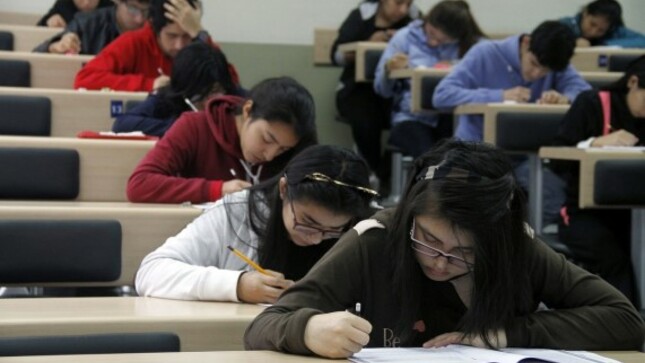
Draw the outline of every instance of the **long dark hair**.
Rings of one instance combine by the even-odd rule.
[[[305,149],[290,161],[282,174],[255,186],[250,189],[248,208],[252,229],[259,238],[258,251],[259,261],[262,266],[279,271],[294,270],[292,265],[303,264],[302,275],[332,246],[335,240],[315,246],[299,247],[291,241],[283,220],[283,200],[280,195],[279,181],[283,176],[287,179],[288,197],[293,201],[310,201],[335,213],[354,216],[350,225],[372,214],[369,204],[374,197],[355,188],[337,185],[333,183],[313,180],[306,177],[314,173],[321,173],[331,178],[351,185],[369,188],[369,169],[365,161],[352,151],[337,146],[317,145]],[[315,253],[309,261],[289,261],[289,257],[296,249],[306,249]]]
[[[409,232],[413,218],[418,215],[430,215],[450,221],[452,227],[472,236],[475,260],[471,273],[473,282],[470,308],[460,322],[459,330],[468,335],[481,337],[488,345],[492,346],[487,334],[491,331],[502,327],[519,313],[531,311],[531,295],[527,270],[527,246],[532,240],[525,231],[526,212],[522,192],[516,181],[508,158],[499,150],[486,144],[446,140],[415,160],[412,178],[400,203],[395,212],[388,238],[391,242],[390,252],[394,259],[395,294],[400,297],[402,316],[397,328],[398,336],[407,341],[411,341],[414,334],[410,328],[415,320],[419,307],[420,285],[425,277],[410,247]],[[469,180],[454,176],[437,177],[428,180],[423,177],[428,167],[439,165],[445,168],[458,168],[471,173]]]
[[[623,76],[618,80],[606,86],[601,88],[603,90],[620,93],[626,94],[628,91],[628,83],[629,79],[633,76],[638,76],[638,88],[645,88],[645,56],[641,56],[631,62],[628,66]]]
[[[201,101],[208,97],[214,88],[219,88],[223,94],[236,94],[236,88],[229,73],[228,62],[222,51],[202,42],[194,42],[179,51],[173,62],[170,84],[159,89],[157,93],[158,101],[155,107],[154,116],[159,118],[178,117],[181,113],[192,110],[184,100],[187,99],[193,102]]]
[[[428,23],[437,28],[452,38],[459,42],[459,57],[463,57],[466,52],[485,35],[475,20],[470,10],[468,3],[462,0],[443,0],[435,5],[424,18],[424,23]]]

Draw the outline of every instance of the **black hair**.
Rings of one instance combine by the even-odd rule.
[[[622,93],[626,94],[628,91],[628,82],[632,76],[638,76],[638,88],[641,88],[645,89],[645,56],[641,56],[630,62],[624,74],[620,79],[616,81],[611,84],[601,88],[603,90],[614,92]]]
[[[424,18],[424,23],[428,23],[445,33],[445,34],[459,42],[459,57],[461,57],[476,43],[485,35],[475,20],[470,10],[468,3],[462,0],[443,0],[435,5]]]
[[[530,36],[529,50],[533,53],[541,65],[555,71],[562,71],[567,67],[574,52],[576,44],[575,34],[568,26],[557,21],[545,21],[533,30]]]
[[[440,142],[432,149],[415,160],[412,175],[402,199],[395,212],[388,238],[391,242],[389,251],[394,260],[395,296],[399,296],[402,314],[396,331],[405,342],[412,342],[414,332],[409,328],[414,323],[419,306],[420,288],[425,278],[410,246],[409,234],[413,217],[420,215],[431,216],[449,221],[455,231],[461,232],[472,239],[474,252],[474,265],[471,269],[472,277],[471,305],[459,324],[459,330],[469,336],[479,336],[491,347],[488,332],[504,327],[516,314],[527,313],[531,310],[531,296],[527,266],[528,262],[527,247],[532,240],[525,230],[526,213],[523,195],[514,177],[509,159],[503,152],[488,144],[465,142],[448,139]],[[427,179],[423,177],[428,167],[440,165],[445,168],[456,168],[467,171],[476,178],[472,180],[449,176]]]
[[[170,20],[166,18],[165,13],[164,5],[170,1],[168,0],[150,0],[150,13],[149,18],[154,32],[158,35],[163,28],[171,22]],[[196,9],[200,4],[200,0],[186,0],[190,6]]]
[[[609,24],[609,29],[605,35],[612,33],[617,27],[625,25],[622,16],[622,9],[620,4],[615,0],[595,0],[588,4],[584,7],[583,12],[592,15],[605,17]]]
[[[281,122],[291,126],[299,140],[297,146],[281,154],[264,167],[264,172],[268,175],[274,175],[282,170],[293,156],[310,146],[317,144],[317,132],[315,122],[315,104],[312,96],[308,90],[294,79],[289,77],[278,77],[266,79],[257,84],[248,92],[247,99],[253,102],[250,112],[251,120],[263,119],[269,122]],[[242,113],[243,101],[237,111],[238,115]]]
[[[369,205],[374,196],[352,187],[338,185],[331,182],[312,180],[306,177],[314,173],[321,173],[335,180],[355,186],[369,188],[369,168],[363,159],[350,150],[335,146],[325,145],[317,145],[305,149],[291,160],[281,174],[251,188],[249,199],[249,214],[253,231],[259,236],[258,253],[260,264],[265,267],[282,272],[286,275],[291,271],[292,276],[287,278],[300,279],[326,251],[334,244],[336,240],[324,241],[320,245],[303,248],[297,246],[291,241],[284,224],[282,211],[284,202],[280,195],[279,184],[281,177],[286,177],[288,194],[283,197],[295,201],[309,201],[338,214],[353,215],[350,225],[368,216],[371,212]],[[306,250],[309,254],[298,253],[298,250]],[[296,255],[301,260],[293,260]]]
[[[170,116],[179,116],[182,112],[192,110],[186,103],[185,98],[195,102],[205,100],[215,87],[219,87],[224,94],[236,94],[236,88],[232,80],[228,67],[228,61],[222,51],[202,42],[194,42],[183,48],[174,59],[172,69],[170,83],[158,90],[157,95],[159,100],[154,111],[154,116],[160,118],[166,118]]]

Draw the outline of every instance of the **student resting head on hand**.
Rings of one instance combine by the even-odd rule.
[[[205,212],[176,236],[169,238],[166,243],[144,259],[136,278],[137,292],[142,295],[177,299],[235,301],[255,303],[272,303],[296,280],[300,279],[335,242],[349,228],[358,220],[370,214],[369,204],[377,194],[369,188],[369,170],[364,160],[351,151],[333,146],[320,145],[307,148],[292,159],[281,174],[249,189],[226,196]],[[267,273],[252,270],[248,265],[227,249],[229,245],[240,251],[264,268]]]
[[[633,350],[642,348],[645,332],[642,318],[626,298],[602,279],[572,264],[535,237],[526,223],[526,208],[522,192],[516,181],[508,157],[500,150],[486,144],[451,141],[442,143],[415,160],[411,179],[397,208],[376,213],[371,219],[360,222],[335,245],[304,278],[288,289],[273,306],[268,308],[254,320],[245,333],[246,349],[273,350],[335,358],[347,357],[365,347],[388,347],[409,346],[438,347],[450,344],[463,344],[481,347],[520,347],[603,350]],[[361,316],[347,312],[361,302]],[[542,302],[548,309],[539,308]]]

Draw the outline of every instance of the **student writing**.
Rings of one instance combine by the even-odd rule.
[[[195,42],[182,49],[175,58],[169,83],[149,95],[146,100],[132,109],[116,118],[112,131],[117,132],[124,132],[141,131],[148,135],[163,136],[183,112],[192,111],[191,106],[195,107],[196,111],[203,110],[207,100],[216,95],[236,94],[236,87],[232,80],[228,71],[228,63],[225,56],[220,50],[200,42]]]
[[[144,259],[136,277],[136,285],[139,295],[179,299],[234,301],[273,303],[296,280],[300,279],[354,222],[370,213],[369,204],[376,193],[369,188],[369,170],[365,162],[351,151],[337,147],[320,145],[307,148],[292,159],[282,174],[249,189],[228,195],[190,224],[186,228]],[[228,246],[234,247],[268,271],[270,275],[252,269],[245,262],[229,251]]]
[[[568,246],[574,258],[592,272],[597,273],[635,302],[636,298],[633,273],[630,261],[630,226],[631,218],[629,210],[578,209],[579,181],[579,165],[569,162],[560,161],[553,164],[554,168],[567,182],[567,199],[559,220],[559,239]],[[623,77],[614,83],[600,90],[592,90],[581,93],[563,119],[554,144],[564,146],[576,146],[581,148],[611,146],[642,146],[645,142],[645,57],[640,57],[629,66]]]
[[[442,144],[415,160],[411,180],[397,209],[381,211],[370,219],[360,222],[339,241],[306,276],[283,294],[276,304],[268,308],[255,319],[244,334],[246,349],[276,350],[299,354],[314,354],[331,358],[347,357],[365,347],[425,346],[435,347],[458,343],[482,347],[533,347],[602,350],[640,349],[645,337],[645,326],[639,314],[623,295],[600,278],[570,263],[535,237],[526,223],[526,206],[509,161],[503,152],[485,144],[451,141]],[[362,318],[345,311],[358,301],[362,304]],[[550,310],[537,309],[543,302]]]
[[[394,80],[389,78],[389,72],[399,69],[414,68],[421,66],[432,67],[440,63],[450,63],[464,56],[468,50],[484,36],[473,16],[467,3],[461,0],[444,0],[435,5],[422,20],[415,20],[397,32],[390,41],[378,64],[374,82],[374,88],[377,94],[387,98],[392,98],[393,106],[391,121],[392,127],[389,142],[402,150],[407,154],[416,157],[424,152],[440,139],[452,136],[452,128],[449,123],[441,122],[436,114],[426,114],[412,113],[410,109],[412,93],[410,79]]]
[[[253,179],[264,180],[278,172],[283,167],[281,163],[289,158],[300,148],[310,145],[316,141],[314,101],[310,93],[296,81],[287,77],[265,79],[252,89],[246,99],[231,95],[212,98],[207,104],[203,112],[189,112],[182,114],[166,134],[143,159],[136,168],[129,180],[127,188],[128,199],[133,202],[180,203],[187,201],[198,203],[214,201],[225,195],[250,186]],[[230,174],[231,168],[236,172],[237,178]]]

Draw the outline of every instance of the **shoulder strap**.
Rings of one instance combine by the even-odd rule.
[[[608,135],[611,131],[611,108],[610,93],[607,91],[601,91],[598,93],[600,98],[603,114],[603,135]]]

